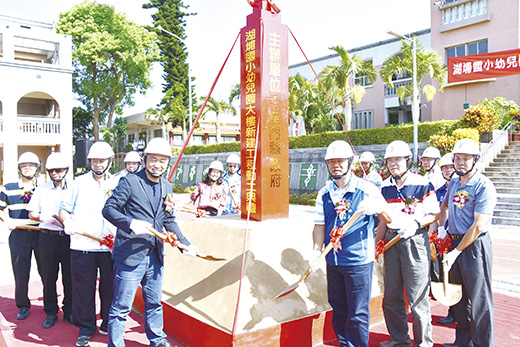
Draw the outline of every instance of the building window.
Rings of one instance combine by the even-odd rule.
[[[235,136],[223,136],[222,138],[222,142],[233,142],[237,141]]]
[[[204,136],[198,135],[194,135],[193,138],[193,144],[196,145],[204,145]]]
[[[446,58],[453,57],[457,57],[471,55],[479,54],[488,53],[488,39],[479,41],[448,48],[446,48]]]
[[[374,127],[373,110],[366,110],[362,111],[354,112],[353,117],[353,129],[367,129],[372,128]]]
[[[354,84],[360,84],[358,85],[365,87],[374,85],[373,84],[373,82],[369,75],[364,75],[362,76],[355,76],[354,79]],[[368,63],[372,65],[372,61],[370,60],[365,62]]]
[[[162,129],[155,129],[154,132],[154,138],[159,137],[163,137],[163,134]]]
[[[215,144],[217,143],[216,136],[209,136],[208,139],[208,144]]]
[[[183,139],[182,135],[173,135],[173,145],[179,146],[183,145]]]

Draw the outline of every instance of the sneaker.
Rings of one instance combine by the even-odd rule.
[[[395,341],[390,339],[390,340],[384,342],[379,344],[379,347],[393,347],[397,346],[402,347],[413,347],[411,341],[409,340],[402,342]]]
[[[54,326],[58,318],[58,316],[56,315],[47,315],[46,319],[44,320],[43,325],[42,325],[44,329],[46,329],[50,328]]]
[[[85,336],[85,335],[83,336],[79,336],[76,342],[76,346],[81,347],[89,346],[90,338],[90,336]]]
[[[455,323],[455,318],[451,316],[446,316],[448,317],[443,317],[438,319],[438,323],[445,325],[449,325]]]
[[[157,344],[156,347],[173,347],[165,338],[161,343]]]
[[[104,335],[104,336],[108,335],[108,331],[106,329],[100,328],[99,329],[99,334]]]
[[[27,319],[30,312],[30,309],[27,307],[20,307],[16,316],[16,319],[19,320],[23,320]]]

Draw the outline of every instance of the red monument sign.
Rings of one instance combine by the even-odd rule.
[[[253,8],[253,13],[247,17],[247,25],[241,30],[241,123],[242,211],[242,218],[246,218],[249,210],[251,219],[259,221],[267,219],[288,217],[289,205],[289,154],[288,131],[288,29],[281,22],[278,8],[270,1],[258,1],[249,1]]]

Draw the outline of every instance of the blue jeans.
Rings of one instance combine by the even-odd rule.
[[[141,284],[144,303],[145,329],[146,334],[151,343],[151,346],[155,346],[165,340],[166,336],[163,330],[163,312],[161,303],[162,291],[163,266],[159,261],[157,250],[148,254],[138,266],[130,267],[118,262],[114,262],[114,298],[110,309],[108,321],[108,346],[120,347],[124,346],[124,335],[127,316],[131,310],[137,288]]]
[[[328,299],[333,311],[332,324],[341,347],[368,347],[369,333],[370,313],[369,308],[371,296],[372,277],[373,261],[367,264],[351,266],[336,266],[327,264],[327,269]]]

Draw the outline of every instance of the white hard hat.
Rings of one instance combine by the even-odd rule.
[[[385,152],[384,159],[387,159],[393,157],[411,157],[412,155],[411,151],[408,144],[401,140],[395,140],[388,145]]]
[[[354,155],[352,150],[350,146],[346,141],[340,140],[336,140],[331,143],[327,148],[325,156],[325,160],[334,159],[349,159],[353,157]]]
[[[65,155],[62,153],[58,152],[54,152],[49,155],[46,162],[46,166],[45,164],[47,170],[54,169],[62,169],[69,168],[69,164],[67,159]]]
[[[454,165],[453,160],[453,153],[446,153],[440,160],[440,167],[446,166],[449,165]]]
[[[157,137],[159,138],[154,138],[150,140],[144,151],[144,154],[157,154],[166,156],[171,157],[172,155],[171,147],[167,140],[163,138]]]
[[[240,165],[241,163],[240,158],[237,154],[233,153],[229,155],[226,161],[226,163],[238,164]]]
[[[365,151],[367,152],[363,152],[359,158],[358,162],[368,162],[373,163],[375,160],[375,158],[372,152],[371,152]]]
[[[127,162],[137,162],[137,163],[141,162],[141,158],[139,154],[135,151],[130,151],[132,152],[128,152],[125,157],[124,160],[125,164]]]
[[[23,152],[25,153],[21,154],[18,160],[18,165],[24,163],[32,163],[38,165],[40,165],[40,161],[37,155],[32,152]]]
[[[479,155],[480,153],[479,145],[476,141],[469,138],[463,138],[456,142],[453,149],[452,153],[455,154],[459,153],[462,154]]]
[[[441,157],[440,151],[437,148],[433,147],[427,147],[423,152],[422,157],[432,158],[436,159],[440,159]]]
[[[106,142],[98,141],[93,144],[90,148],[87,158],[90,159],[106,159],[114,157],[114,153],[111,146]]]
[[[223,166],[223,164],[219,161],[213,161],[209,166],[209,170],[213,169],[220,170],[222,172],[224,171]]]

